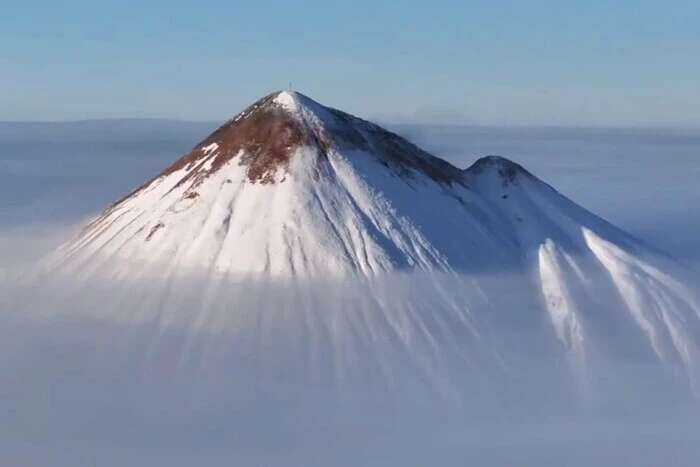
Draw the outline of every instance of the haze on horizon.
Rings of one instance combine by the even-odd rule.
[[[212,2],[207,4],[156,1],[134,8],[113,0],[98,3],[79,0],[67,2],[14,3],[6,6],[0,21],[0,121],[67,120],[144,117],[222,121],[262,94],[291,86],[318,100],[366,118],[397,122],[509,125],[700,127],[700,94],[697,90],[700,62],[687,59],[695,55],[700,43],[700,4],[682,0],[670,6],[648,0],[613,3],[596,0],[574,6],[548,1],[535,5],[509,0],[495,4],[481,0],[427,6],[416,0],[402,2],[401,7],[362,0],[345,4],[331,4],[315,0],[298,5],[272,1],[249,3]]]

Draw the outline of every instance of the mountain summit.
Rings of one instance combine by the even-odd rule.
[[[331,152],[361,150],[374,155],[385,165],[397,173],[407,173],[412,170],[420,171],[439,181],[450,182],[459,180],[459,171],[446,162],[434,157],[398,136],[380,127],[335,109],[325,107],[309,98],[294,91],[283,91],[268,95],[255,103],[218,129],[197,146],[192,152],[179,160],[162,174],[167,175],[185,167],[188,171],[182,182],[186,183],[190,179],[196,180],[195,186],[235,158],[245,168],[248,181],[254,183],[276,183],[283,179],[292,159],[302,150],[314,152],[316,165],[321,164]]]

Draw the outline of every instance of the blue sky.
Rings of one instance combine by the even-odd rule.
[[[139,117],[215,120],[226,118],[262,95],[289,85],[320,101],[366,117],[395,121],[514,125],[700,126],[700,1],[532,1],[398,2],[359,0],[351,2],[307,1],[303,2],[169,1],[69,1],[8,2],[0,18],[0,120],[34,120]]]

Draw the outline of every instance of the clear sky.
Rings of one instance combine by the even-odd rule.
[[[0,13],[0,120],[25,120],[148,117],[206,120],[222,120],[264,94],[291,85],[318,100],[362,116],[397,121],[482,124],[685,126],[700,127],[700,0],[444,1],[288,1],[210,1],[16,0],[5,2]]]

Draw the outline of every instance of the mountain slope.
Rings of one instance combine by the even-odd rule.
[[[646,347],[658,360],[687,369],[695,382],[700,375],[698,345],[700,307],[697,300],[697,292],[665,271],[680,271],[673,261],[572,202],[513,162],[497,157],[485,157],[465,171],[465,181],[493,205],[492,212],[498,212],[508,219],[520,250],[526,258],[543,298],[545,308],[558,338],[581,359],[585,358],[586,349],[606,347],[605,352],[635,352]],[[636,338],[630,335],[629,328],[638,329]],[[610,344],[616,337],[618,342]]]

